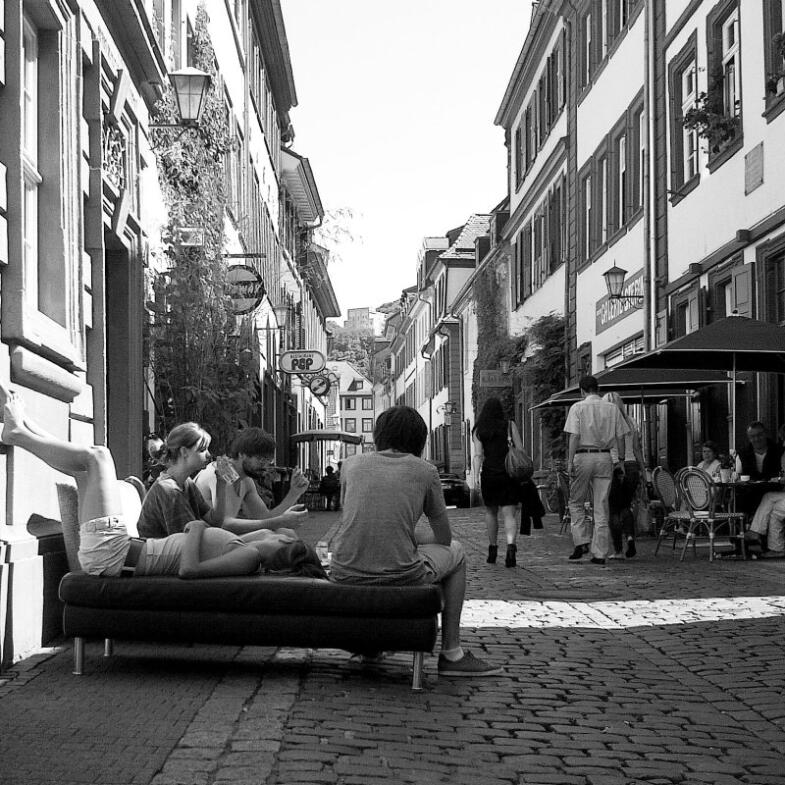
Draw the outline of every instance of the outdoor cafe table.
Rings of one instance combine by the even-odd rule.
[[[738,480],[726,482],[719,480],[715,480],[715,485],[723,490],[723,495],[726,501],[728,511],[734,514],[737,510],[737,495],[753,493],[758,497],[758,504],[765,493],[772,491],[781,491],[785,490],[785,481],[782,477],[768,480],[752,480],[744,481]],[[746,530],[747,526],[745,521],[744,527]]]

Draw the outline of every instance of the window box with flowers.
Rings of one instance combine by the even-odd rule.
[[[737,113],[738,107],[737,101],[732,114],[728,113],[725,108],[721,82],[712,84],[708,91],[700,93],[694,105],[686,112],[682,121],[684,128],[695,131],[707,142],[710,158],[719,155],[740,136],[741,128],[741,120]]]

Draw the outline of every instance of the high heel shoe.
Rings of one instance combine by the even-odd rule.
[[[516,562],[517,544],[509,544],[507,548],[505,560],[505,566],[509,568],[510,567],[516,567]]]
[[[487,563],[492,564],[496,563],[497,558],[498,548],[496,545],[489,545],[488,550],[488,555],[486,561]]]

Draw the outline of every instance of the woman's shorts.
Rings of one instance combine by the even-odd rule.
[[[117,576],[121,574],[130,545],[130,539],[123,518],[119,516],[104,516],[80,524],[80,542],[78,554],[79,563],[84,571],[92,575]]]

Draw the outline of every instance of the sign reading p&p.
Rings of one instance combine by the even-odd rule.
[[[326,358],[321,352],[314,350],[291,350],[281,354],[279,362],[279,368],[282,372],[292,374],[309,374],[318,372],[324,369],[326,362]]]

